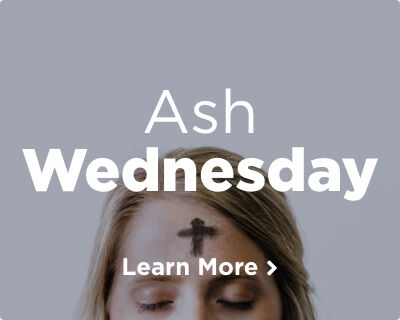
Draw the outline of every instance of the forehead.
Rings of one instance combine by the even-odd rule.
[[[134,261],[192,261],[199,258],[191,254],[192,246],[191,237],[182,237],[177,234],[183,230],[190,230],[192,226],[191,222],[196,219],[204,220],[204,226],[217,229],[217,235],[212,237],[205,237],[202,244],[203,250],[201,256],[207,258],[215,257],[227,261],[248,261],[263,260],[264,256],[259,248],[236,226],[225,216],[214,209],[189,199],[181,197],[166,197],[162,198],[150,199],[141,206],[134,214],[127,226],[123,240],[122,254]]]

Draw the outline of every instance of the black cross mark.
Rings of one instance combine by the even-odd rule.
[[[217,230],[213,227],[206,227],[204,221],[198,218],[191,221],[192,228],[179,231],[177,235],[180,237],[192,237],[192,253],[195,257],[202,254],[203,244],[204,237],[212,237],[217,235]]]

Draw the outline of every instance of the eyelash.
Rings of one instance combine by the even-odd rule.
[[[218,300],[217,303],[218,303],[225,307],[236,310],[243,311],[249,310],[252,309],[253,305],[253,301],[248,301],[234,302],[223,300]]]
[[[244,311],[252,309],[253,305],[253,301],[232,302],[230,301],[223,300],[219,300],[216,302],[227,308],[233,309],[235,310]],[[161,309],[174,302],[170,301],[163,301],[165,302],[161,302],[153,304],[139,304],[138,308],[140,312],[147,312],[145,311],[153,312]]]
[[[159,310],[163,308],[172,303],[174,303],[171,301],[166,301],[157,303],[153,304],[139,304],[138,306],[139,312],[144,312],[149,311],[151,312]]]

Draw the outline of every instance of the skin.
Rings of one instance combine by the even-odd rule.
[[[145,203],[128,223],[123,239],[118,266],[107,305],[111,320],[181,319],[192,320],[218,319],[277,320],[282,319],[281,300],[278,288],[273,278],[266,275],[269,269],[266,264],[267,259],[261,250],[242,232],[225,217],[215,210],[181,198],[153,199]],[[144,261],[150,264],[157,261],[165,263],[182,261],[189,262],[191,274],[179,276],[143,276],[139,275],[131,276],[123,275],[122,261],[124,257],[128,258],[129,270],[135,269],[138,264]],[[202,256],[207,261],[215,257],[219,263],[226,261],[234,264],[238,262],[256,262],[258,269],[257,275],[252,276],[245,275],[233,276],[212,275],[207,271],[203,276],[199,275],[198,260]],[[196,218],[202,219],[206,225],[216,227],[219,235],[204,239],[202,255],[197,257],[193,256],[190,238],[177,237],[179,230],[190,228],[190,222]]]

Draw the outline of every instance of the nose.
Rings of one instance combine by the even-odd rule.
[[[185,317],[185,319],[196,320],[204,320],[208,319],[211,320],[211,318],[207,316],[207,314],[206,310],[202,308],[198,308],[197,310],[193,310],[193,311],[190,316],[191,317]]]
[[[207,305],[206,303],[197,299],[192,299],[194,300],[190,301],[189,302],[187,298],[185,302],[179,307],[178,315],[174,316],[174,319],[185,320],[212,320],[215,318],[213,318],[208,310]]]

